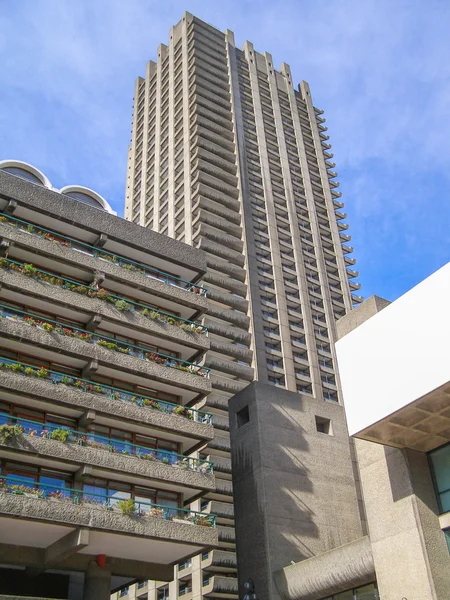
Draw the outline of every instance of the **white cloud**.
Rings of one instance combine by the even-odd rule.
[[[415,213],[405,209],[413,199],[414,178],[438,170],[447,176],[449,127],[450,67],[448,60],[448,24],[450,20],[450,4],[439,0],[340,0],[216,1],[192,0],[187,7],[181,0],[107,0],[63,2],[52,0],[5,0],[0,11],[0,50],[2,54],[2,93],[0,97],[0,138],[2,155],[30,160],[47,173],[56,185],[76,182],[95,188],[122,211],[134,79],[145,72],[146,61],[155,57],[158,45],[168,39],[170,27],[180,19],[185,8],[221,29],[233,29],[238,47],[248,38],[259,52],[270,51],[275,63],[289,62],[295,80],[308,80],[316,105],[324,109],[353,231],[366,231],[371,219],[379,228],[376,244],[387,241],[396,225],[391,215],[401,215],[405,221]],[[374,250],[376,241],[359,239],[360,248],[363,256]],[[444,198],[436,209],[445,211]],[[422,231],[432,224],[421,221]]]

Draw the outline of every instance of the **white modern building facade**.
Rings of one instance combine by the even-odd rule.
[[[336,346],[345,407],[350,434],[354,436],[368,527],[380,596],[384,600],[406,597],[410,600],[444,600],[450,596],[450,374],[448,343],[450,333],[450,262],[391,304],[380,298],[372,297],[338,323],[340,338]]]

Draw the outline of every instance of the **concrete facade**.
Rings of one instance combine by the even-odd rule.
[[[198,450],[214,437],[212,415],[200,410],[212,386],[203,355],[210,347],[208,332],[200,320],[209,303],[199,282],[207,267],[203,252],[126,222],[99,207],[65,195],[38,181],[25,180],[36,171],[23,164],[11,173],[3,172],[0,165],[0,594],[81,600],[107,600],[114,589],[131,581],[154,578],[171,580],[174,564],[218,546],[218,531],[212,514],[195,510],[198,496],[216,491],[213,466]]]
[[[434,335],[433,331],[421,332],[408,341],[404,347],[406,354],[414,359],[422,354],[437,368],[418,373],[414,369],[405,380],[402,364],[398,364],[397,380],[390,386],[392,376],[389,369],[379,369],[377,385],[385,389],[384,397],[377,410],[407,432],[408,427],[414,428],[410,436],[405,435],[401,445],[399,433],[380,423],[377,429],[379,443],[375,443],[363,433],[357,433],[355,444],[369,532],[380,595],[383,600],[394,600],[401,596],[414,600],[443,600],[450,597],[450,558],[443,531],[445,519],[437,500],[437,492],[428,456],[424,451],[446,443],[445,438],[438,441],[442,428],[431,429],[427,437],[425,429],[417,425],[432,415],[435,426],[442,420],[443,402],[450,406],[450,395],[426,393],[428,412],[418,410],[421,419],[411,419],[410,407],[404,400],[407,396],[412,402],[426,390],[427,377],[431,389],[435,384],[432,378],[438,373],[447,382],[450,372],[440,365],[440,344],[422,344],[421,335]],[[449,270],[449,264],[392,304],[377,297],[370,298],[357,309],[353,318],[351,313],[338,322],[339,341],[337,345],[338,358],[345,366],[349,360],[348,351],[352,347],[352,355],[360,354],[366,345],[377,348],[377,336],[383,336],[388,354],[397,344],[397,337],[414,315],[414,321],[423,322],[422,315],[430,311],[428,304],[432,295],[435,301],[429,318],[439,319],[439,313],[446,312],[445,290],[450,290]],[[353,422],[357,422],[359,409],[349,391],[349,400],[346,410]],[[357,379],[352,385],[359,385],[358,361],[354,361],[353,377]],[[388,410],[390,398],[396,388],[404,386],[401,397],[394,393]],[[429,293],[436,284],[442,292],[439,296]],[[343,388],[351,385],[343,369]],[[415,450],[419,440],[422,451]],[[361,335],[367,336],[361,343]],[[373,423],[368,432],[375,429]],[[370,364],[364,368],[377,367]],[[360,402],[364,397],[361,390]],[[393,319],[397,326],[392,327]]]
[[[300,563],[362,538],[362,530],[344,411],[341,406],[312,400],[307,397],[254,382],[230,401],[230,417],[237,545],[241,594],[245,580],[254,579],[257,597],[266,600],[284,598],[282,578],[275,585],[274,575],[292,562]],[[351,588],[355,581],[346,570],[343,590]],[[320,589],[321,595],[313,597],[320,599],[329,591],[329,587]],[[318,424],[326,424],[327,433],[318,430]],[[335,584],[339,579],[339,572],[330,576]],[[298,598],[314,598],[299,594]]]
[[[322,111],[314,107],[309,86],[304,82],[295,90],[289,66],[284,63],[276,71],[270,53],[259,54],[248,41],[238,50],[232,30],[221,32],[187,12],[170,31],[168,45],[160,44],[154,61],[148,63],[145,76],[136,79],[131,144],[129,149],[125,204],[126,219],[204,250],[208,269],[203,278],[208,291],[208,309],[203,321],[209,328],[211,345],[204,363],[211,368],[212,392],[204,407],[214,413],[215,440],[204,450],[217,465],[216,474],[224,491],[231,484],[227,401],[254,379],[319,400],[340,401],[340,388],[334,354],[335,321],[362,299],[353,293],[361,287],[352,280],[359,274],[347,268],[355,264],[351,248],[340,197]],[[200,559],[194,569],[189,592],[175,586],[169,593],[176,598],[180,589],[197,600],[203,597],[236,597],[236,564],[228,569],[229,587],[215,580],[223,573],[219,570],[209,582],[214,565],[202,572]],[[227,494],[205,496],[204,503],[211,511],[216,500],[232,502],[231,488]],[[152,586],[148,598],[156,600],[159,592]],[[224,526],[231,528],[233,519],[221,517]],[[224,549],[235,550],[228,538]]]
[[[233,398],[229,404],[237,544],[240,588],[251,578],[254,582],[257,597],[262,599],[311,600],[369,599],[374,600],[444,600],[450,597],[450,557],[448,544],[449,528],[448,478],[450,471],[450,456],[448,442],[436,447],[437,432],[429,435],[428,452],[414,449],[415,440],[398,448],[398,438],[380,443],[388,429],[381,429],[378,444],[365,438],[365,430],[352,439],[348,434],[344,408],[271,388],[256,381]],[[339,339],[337,346],[338,359],[342,348],[347,369],[343,371],[343,390],[351,389],[349,348],[355,357],[371,346],[370,335],[361,346],[361,337],[352,334],[378,316],[375,326],[363,330],[382,337],[386,345],[394,344],[408,311],[397,313],[398,328],[382,329],[383,317],[397,305],[373,296],[337,323]],[[442,408],[446,392],[426,394],[428,411],[438,419],[446,418]],[[383,410],[392,391],[383,378],[391,376],[389,370],[377,369],[377,389],[384,389],[385,396],[380,403]],[[345,412],[363,411],[365,397],[361,386],[360,405],[349,402]],[[431,362],[440,348],[436,345],[421,349]],[[401,410],[410,410],[405,406],[395,412],[396,423],[406,422]],[[355,358],[355,370],[362,363]],[[415,355],[414,346],[407,351]],[[407,392],[413,389],[407,381]]]

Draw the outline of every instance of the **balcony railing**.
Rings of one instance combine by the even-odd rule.
[[[53,371],[43,367],[39,367],[26,363],[0,356],[0,370],[8,370],[18,374],[30,377],[34,377],[48,381],[54,384],[59,384],[74,388],[80,391],[99,395],[108,399],[128,403],[144,409],[148,408],[168,414],[172,414],[186,418],[201,423],[212,424],[212,415],[208,413],[148,396],[141,395],[135,393],[92,381],[70,376],[64,373]]]
[[[78,328],[49,319],[44,319],[37,315],[0,304],[0,318],[6,318],[15,321],[20,321],[37,328],[41,329],[49,334],[55,333],[60,335],[78,339],[86,343],[98,345],[109,350],[114,351],[149,362],[154,362],[162,365],[191,373],[205,378],[209,378],[210,369],[191,362],[173,358],[170,356],[134,345],[119,341],[115,339],[99,335],[80,328]]]
[[[116,491],[114,496],[108,496],[108,490],[103,494],[96,494],[82,490],[36,482],[32,483],[27,479],[6,475],[8,476],[0,476],[0,493],[19,495],[42,500],[47,502],[52,501],[62,503],[67,503],[92,509],[116,512],[120,512],[125,515],[143,518],[160,518],[181,523],[200,526],[216,527],[215,514],[198,512],[186,509],[166,506],[130,499],[126,493]]]
[[[48,271],[40,269],[31,264],[5,258],[0,258],[0,268],[22,273],[27,276],[61,288],[70,290],[83,295],[101,300],[114,305],[120,312],[135,311],[148,318],[172,325],[178,326],[186,331],[208,335],[208,331],[206,327],[198,323],[163,311],[149,304],[136,302],[125,296],[120,296],[110,292],[102,288],[96,288]]]
[[[141,273],[148,277],[160,280],[170,285],[174,285],[205,297],[207,290],[203,287],[163,271],[155,267],[151,267],[121,256],[69,237],[59,233],[34,224],[0,212],[0,222],[13,227],[48,240],[100,259],[106,260],[130,271]]]
[[[16,432],[33,437],[38,437],[105,451],[111,453],[115,453],[145,460],[158,462],[180,468],[210,475],[213,474],[213,462],[185,456],[166,450],[156,449],[134,444],[128,440],[103,435],[92,432],[73,430],[60,424],[45,423],[13,416],[0,411],[0,425],[8,425],[19,428]],[[3,439],[0,432],[0,441]]]

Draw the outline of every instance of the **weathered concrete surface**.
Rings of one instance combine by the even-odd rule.
[[[255,381],[229,401],[230,426],[238,565],[240,587],[249,578],[254,579],[259,600],[274,600],[280,597],[273,580],[273,574],[291,563],[311,558],[360,538],[362,531],[344,411],[342,406],[256,382]],[[332,436],[317,431],[316,417],[330,420]],[[247,408],[249,421],[238,423],[237,413]],[[252,507],[250,520],[247,508]]]
[[[145,425],[153,426],[163,431],[176,431],[183,435],[201,440],[212,440],[214,436],[213,427],[205,423],[198,422],[172,414],[167,414],[151,408],[137,406],[131,403],[127,403],[116,400],[109,399],[101,395],[80,391],[75,388],[59,384],[53,384],[49,381],[25,376],[8,371],[0,371],[0,387],[18,392],[21,396],[35,397],[44,400],[50,400],[61,404],[80,409],[80,415],[89,409],[109,417],[116,417],[124,423],[129,422],[141,423]]]
[[[86,323],[89,319],[88,315],[99,314],[108,321],[122,325],[129,325],[131,329],[136,329],[156,335],[163,339],[174,340],[189,347],[207,350],[210,346],[210,339],[206,335],[187,332],[176,326],[156,320],[152,320],[136,311],[120,311],[111,304],[101,300],[93,298],[31,278],[17,272],[0,270],[0,282],[9,289],[25,293],[38,298],[42,298],[66,307],[76,306],[81,312],[86,312]]]
[[[0,324],[0,336],[11,339],[19,340],[36,347],[41,347],[79,359],[81,357],[87,360],[94,359],[110,368],[145,376],[161,382],[167,382],[199,393],[206,394],[211,390],[211,384],[209,379],[173,368],[164,366],[151,361],[144,360],[111,350],[73,338],[55,333],[48,333],[42,329],[33,327],[24,322],[1,319]]]
[[[317,556],[286,567],[274,575],[277,588],[283,600],[318,600],[331,595],[372,582],[376,579],[375,569],[370,539],[366,536]]]
[[[337,331],[337,339],[340,339],[355,329],[391,303],[389,301],[375,295],[370,297],[337,321],[336,325]]]
[[[402,450],[363,440],[355,439],[355,446],[359,464],[370,536],[371,540],[380,596],[384,600],[394,600],[405,597],[409,600],[448,600],[450,596],[450,557],[440,525],[435,493],[426,454],[411,450]]]
[[[185,524],[154,517],[133,517],[123,515],[119,512],[90,508],[85,505],[76,505],[69,503],[29,497],[0,492],[0,511],[1,515],[88,528],[92,529],[177,542],[198,546],[217,547],[217,530],[213,528]]]
[[[59,259],[72,266],[85,269],[93,273],[100,270],[109,278],[131,287],[141,289],[149,293],[202,311],[206,310],[208,302],[205,296],[198,295],[175,285],[170,285],[159,279],[148,277],[141,273],[129,270],[105,260],[94,257],[35,235],[30,235],[23,231],[2,224],[0,230],[1,236],[8,240],[24,246],[32,252],[50,256]],[[151,267],[151,256],[149,262]]]
[[[127,244],[131,247],[148,252],[154,255],[200,272],[206,272],[206,257],[204,253],[193,247],[120,218],[61,194],[1,171],[0,176],[0,188],[1,194],[4,198],[16,200],[20,205],[27,206],[41,211],[68,223],[76,223],[88,231],[100,234],[105,232],[110,238]]]
[[[43,457],[54,457],[58,459],[82,465],[90,465],[139,477],[159,481],[167,481],[191,488],[213,491],[215,489],[214,476],[158,462],[125,455],[118,453],[111,453],[105,450],[69,443],[22,434],[6,444],[0,442],[0,446],[10,447],[20,452],[33,453]]]

